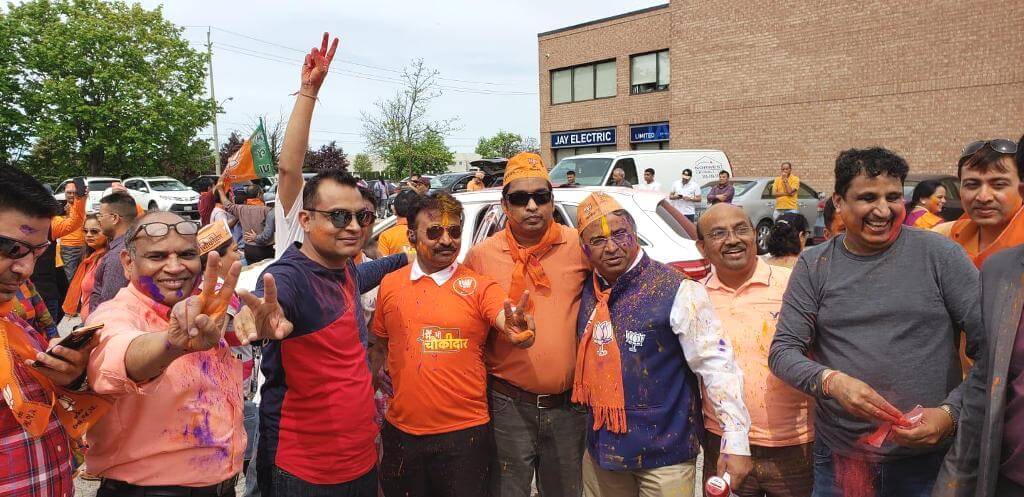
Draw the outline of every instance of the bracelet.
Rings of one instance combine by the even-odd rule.
[[[317,96],[302,92],[301,90],[291,94],[292,96],[297,95],[303,97],[309,98],[317,102],[319,102],[319,98]]]
[[[946,436],[950,438],[954,437],[957,432],[958,426],[958,419],[954,414],[950,405],[944,404],[938,407],[950,418],[952,424],[952,428],[950,433]]]
[[[829,387],[831,382],[835,375],[840,372],[836,370],[827,370],[822,374],[821,388],[822,394],[827,398],[832,398],[831,392]]]

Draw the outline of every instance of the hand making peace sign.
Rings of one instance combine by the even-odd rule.
[[[506,299],[504,305],[504,331],[508,340],[515,345],[522,348],[527,348],[533,345],[535,334],[535,323],[532,314],[527,313],[526,310],[529,303],[529,291],[524,291],[515,309],[513,310],[510,299]]]
[[[293,330],[293,325],[285,316],[282,308],[278,301],[275,278],[270,274],[263,274],[264,288],[264,298],[257,297],[245,290],[239,290],[239,296],[245,305],[235,318],[234,329],[239,342],[244,345],[256,340],[269,339],[279,340],[288,336]]]
[[[167,338],[171,346],[190,352],[207,350],[217,346],[223,336],[227,321],[226,310],[234,292],[241,269],[241,264],[237,261],[231,266],[223,285],[216,289],[221,262],[218,252],[210,252],[203,276],[204,287],[200,296],[190,297],[174,306],[171,312]]]
[[[339,39],[335,37],[328,51],[328,47],[329,33],[325,32],[323,35],[322,43],[320,48],[314,48],[306,56],[302,67],[301,78],[302,90],[312,92],[314,96],[317,94],[329,70],[329,67],[339,44]]]

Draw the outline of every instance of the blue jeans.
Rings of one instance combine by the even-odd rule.
[[[923,455],[915,456],[888,462],[870,462],[833,453],[830,449],[817,439],[814,444],[814,484],[813,497],[929,497],[945,455],[945,450]]]
[[[357,479],[339,484],[318,484],[307,482],[275,466],[260,468],[258,483],[262,495],[274,497],[378,497],[378,485],[377,472],[375,468]]]

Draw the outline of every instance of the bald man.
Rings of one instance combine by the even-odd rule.
[[[739,497],[767,495],[810,497],[813,483],[813,424],[810,416],[811,398],[774,377],[768,367],[768,354],[791,269],[770,265],[757,256],[756,231],[741,207],[719,202],[708,209],[698,223],[698,248],[715,269],[704,281],[715,312],[722,324],[722,335],[734,348],[735,360],[743,372],[743,397],[751,417],[749,438],[754,470],[733,492]],[[717,463],[723,430],[706,392],[702,396],[706,432],[705,461],[711,474],[717,473]]]

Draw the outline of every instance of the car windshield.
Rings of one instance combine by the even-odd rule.
[[[440,188],[444,188],[450,185],[460,178],[463,174],[443,174],[435,177],[430,180],[430,187],[435,189]]]
[[[731,183],[734,188],[734,198],[742,196],[753,187],[757,183],[754,181],[731,181]],[[718,181],[705,184],[701,189],[702,197],[706,199],[712,187],[718,184]]]
[[[88,182],[88,187],[91,192],[102,192],[107,189],[110,188],[113,182],[112,180],[96,180]]]
[[[150,180],[149,184],[153,191],[178,191],[189,190],[186,186],[177,180]]]
[[[559,162],[557,166],[550,172],[550,177],[554,183],[562,183],[566,182],[566,171],[575,171],[576,175],[576,183],[583,186],[600,186],[604,184],[604,179],[612,163],[612,158],[578,158],[576,159],[565,159]]]

